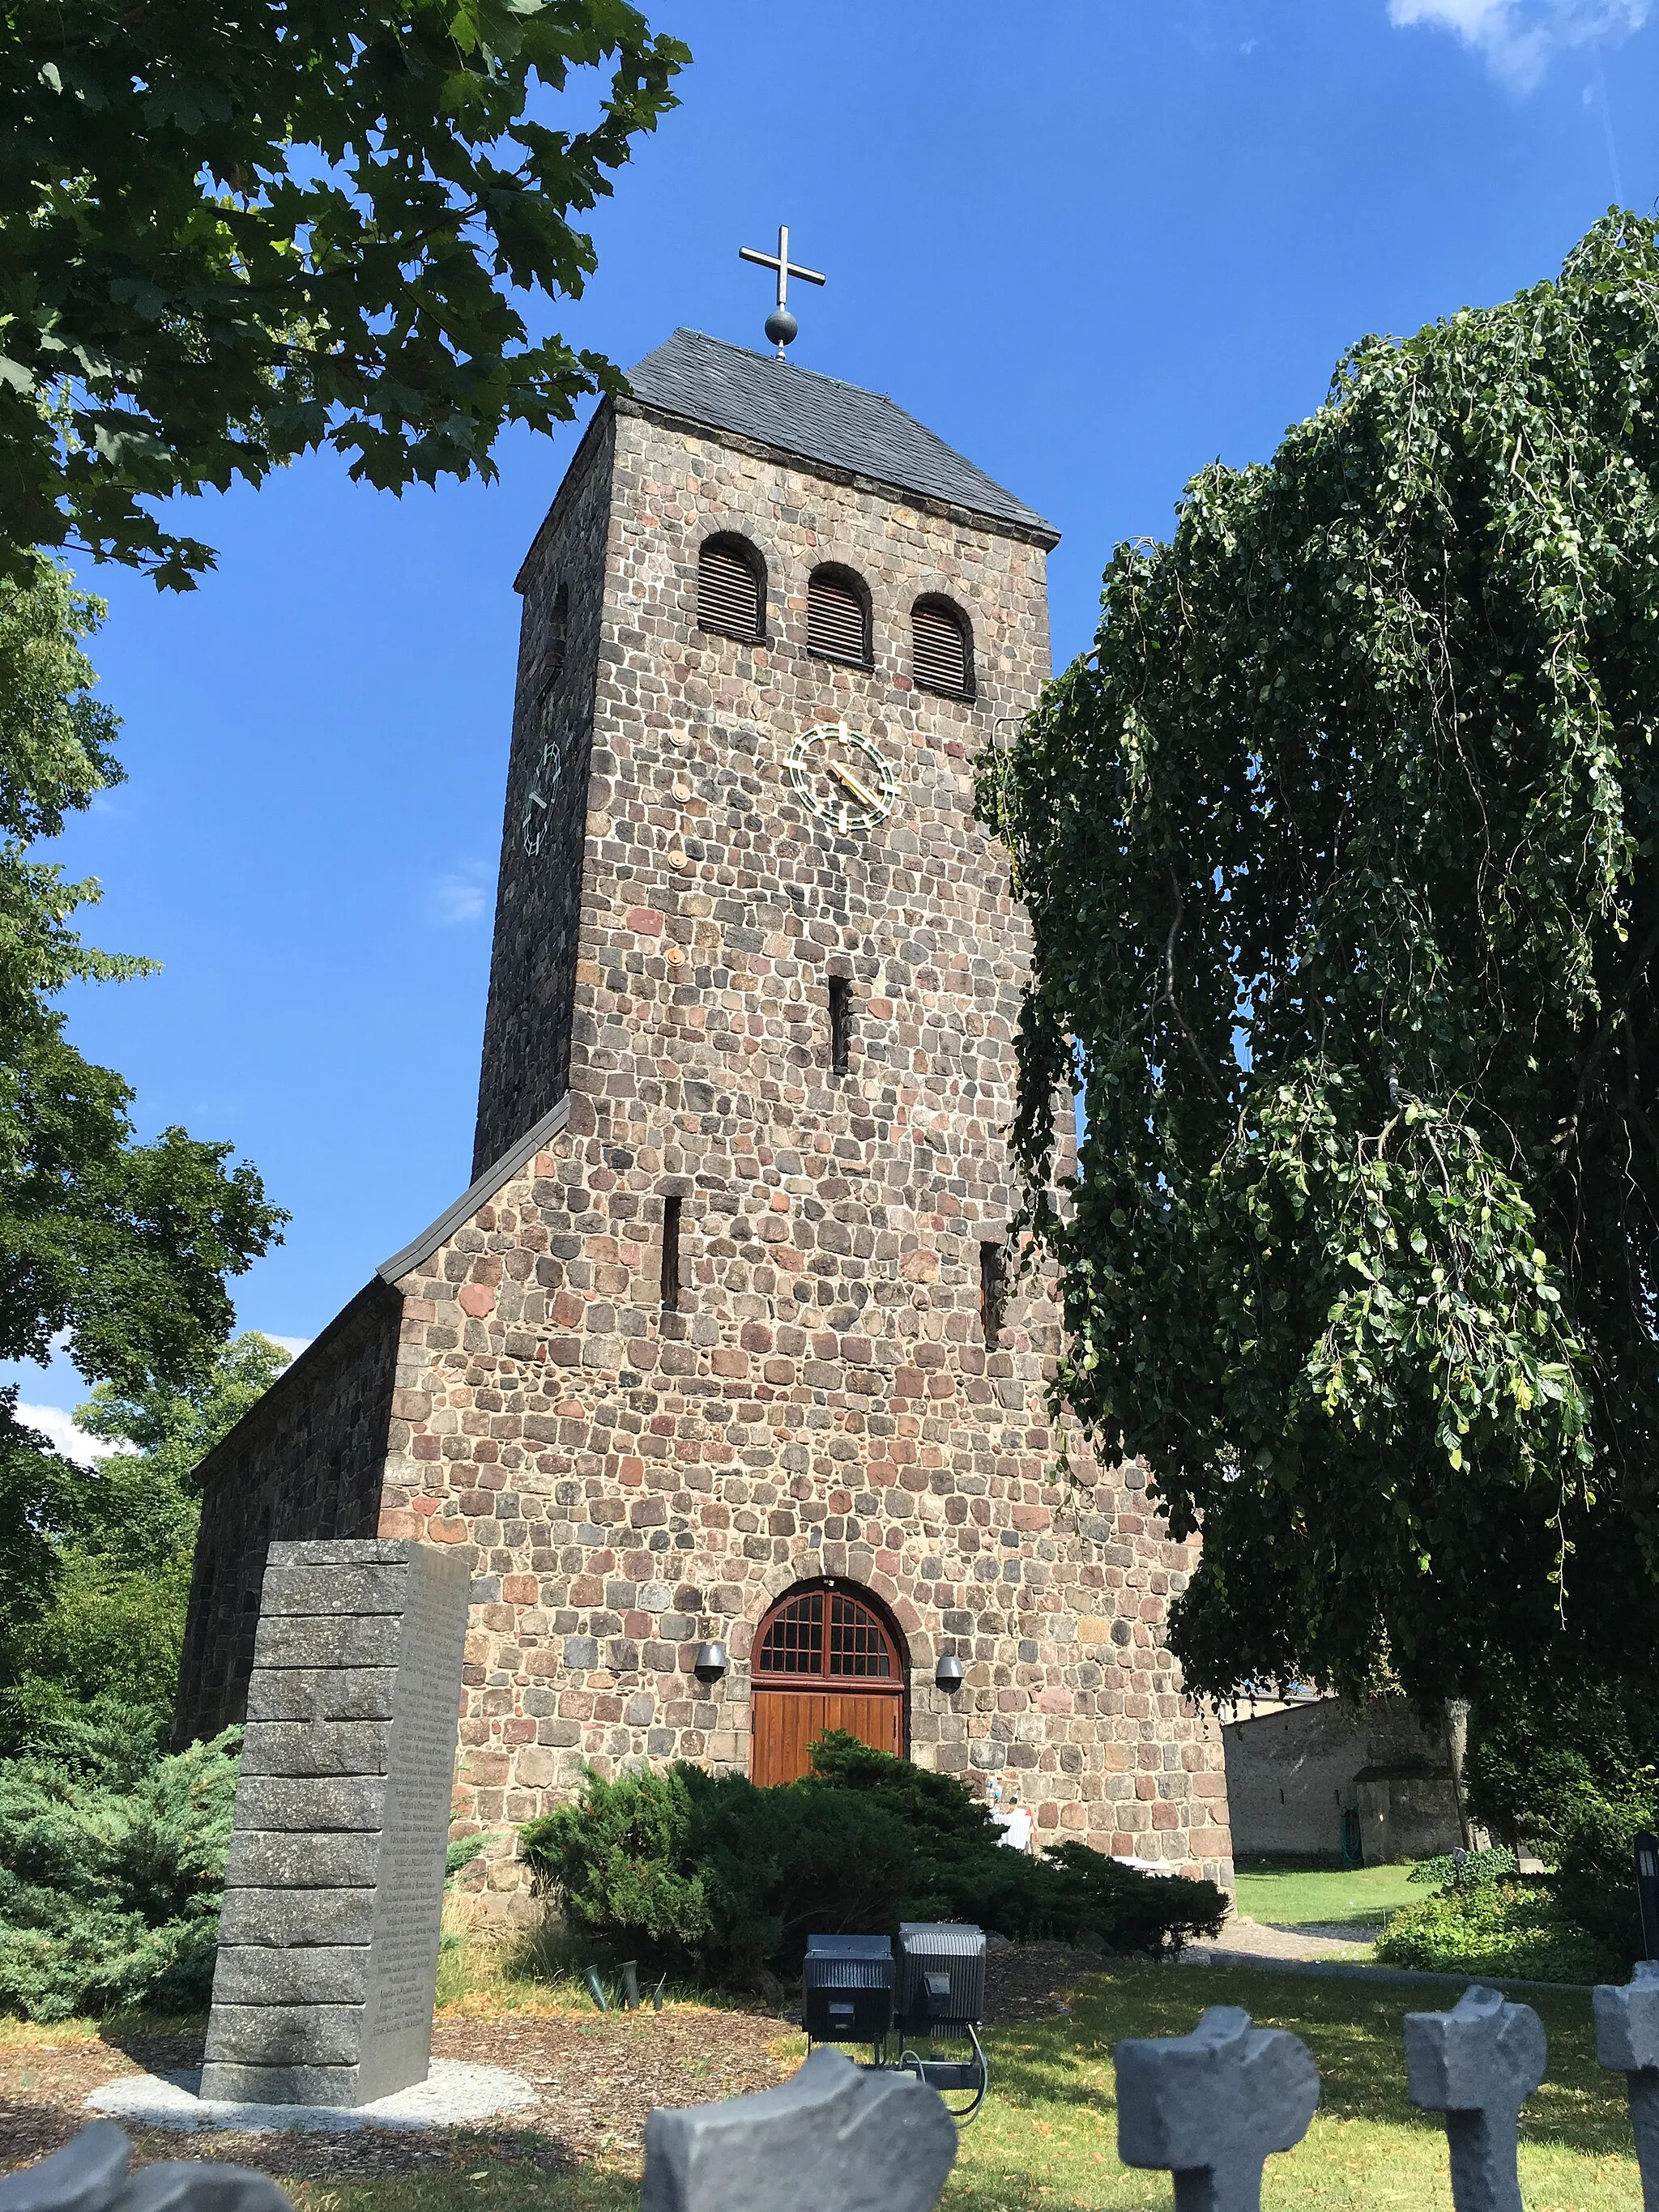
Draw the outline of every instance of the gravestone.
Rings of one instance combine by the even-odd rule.
[[[1604,2068],[1626,2073],[1632,2123],[1641,2175],[1644,2212],[1659,2212],[1659,1960],[1644,1960],[1634,1963],[1631,1982],[1624,1986],[1598,1985],[1592,1992],[1599,2062]]]
[[[1125,2039],[1115,2046],[1119,2156],[1126,2166],[1170,2171],[1176,2212],[1260,2212],[1262,2168],[1268,2155],[1292,2148],[1306,2134],[1318,2105],[1320,2080],[1313,2058],[1298,2039],[1285,2030],[1257,2029],[1242,2008],[1215,2007],[1206,2009],[1195,2029],[1183,2038]]]
[[[792,2204],[815,2208],[815,2212],[932,2212],[950,2173],[957,2146],[957,2129],[939,2094],[907,2073],[861,2068],[837,2051],[819,2047],[791,2080],[772,2089],[715,2104],[653,2112],[647,2123],[641,2212],[775,2212]]]
[[[1407,2014],[1403,2024],[1409,2099],[1418,2107],[1443,2114],[1448,2138],[1453,2197],[1458,2212],[1523,2212],[1517,2176],[1517,2129],[1520,2107],[1543,2079],[1547,2059],[1547,2036],[1538,2015],[1530,2008],[1506,2001],[1498,1990],[1474,1984],[1449,2012]]]
[[[268,1553],[201,2093],[204,2099],[355,2108],[427,2078],[470,1576],[462,1559],[415,1540],[274,1543]]]

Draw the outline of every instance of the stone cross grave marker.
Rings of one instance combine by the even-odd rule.
[[[1547,2056],[1547,2037],[1539,2017],[1530,2008],[1507,2002],[1497,1990],[1472,1985],[1449,2012],[1406,2014],[1404,2022],[1408,2096],[1419,2108],[1443,2113],[1448,2138],[1454,2200],[1459,2212],[1523,2212],[1517,2177],[1517,2123],[1520,2106],[1543,2079]]]
[[[1644,2212],[1659,2212],[1659,1960],[1636,1961],[1631,1983],[1623,1986],[1597,1985],[1593,1995],[1599,2063],[1606,2069],[1624,2072],[1643,2191]]]
[[[1319,2077],[1311,2056],[1297,2038],[1285,2031],[1255,2029],[1242,2008],[1212,2006],[1185,2037],[1124,2039],[1115,2046],[1119,2156],[1126,2165],[1171,2171],[1176,2212],[1260,2212],[1261,2175],[1267,2156],[1292,2148],[1306,2133],[1318,2103]]]
[[[290,2201],[275,2181],[262,2173],[234,2166],[197,2160],[153,2161],[134,2173],[129,2170],[132,2145],[120,2128],[106,2119],[82,2128],[69,2143],[43,2160],[0,2180],[0,2212],[294,2212]]]
[[[416,1541],[273,1543],[264,1579],[201,2092],[205,2099],[354,2108],[427,2079],[470,1578],[467,1565],[447,1551]]]
[[[776,2088],[716,2104],[654,2111],[647,2121],[641,2212],[776,2212],[787,2206],[823,2208],[823,2212],[930,2212],[947,2179],[957,2149],[957,2129],[938,2094],[908,2073],[866,2071],[836,2051],[820,2047],[792,2079]]]

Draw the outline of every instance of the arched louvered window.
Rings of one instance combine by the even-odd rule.
[[[950,602],[935,597],[919,599],[913,608],[913,673],[915,683],[921,688],[960,700],[972,697],[974,686],[971,635],[966,618]]]
[[[700,629],[745,642],[759,642],[764,635],[763,567],[755,550],[741,538],[724,534],[707,539],[699,550],[697,623]]]
[[[868,666],[871,658],[866,602],[858,582],[848,572],[834,568],[819,568],[808,580],[808,651],[829,659],[860,666]]]

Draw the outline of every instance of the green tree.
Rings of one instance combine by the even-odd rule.
[[[596,261],[591,240],[571,221],[606,194],[635,138],[674,104],[670,82],[689,55],[620,0],[417,0],[397,9],[290,0],[162,0],[121,9],[92,0],[9,0],[0,47],[0,562],[27,575],[27,547],[76,544],[185,588],[213,558],[207,546],[164,528],[152,506],[172,495],[248,481],[321,444],[350,455],[352,473],[382,489],[490,472],[489,449],[508,422],[548,429],[588,393],[621,382],[608,362],[531,327],[515,292],[578,296]],[[607,64],[610,76],[585,127],[560,127],[532,113],[538,93],[564,93],[572,72]]]
[[[236,1787],[240,1730],[233,1729],[172,1758],[163,1754],[159,1717],[106,1700],[92,1713],[68,1712],[46,1723],[21,1756],[0,1763],[0,2011],[48,2021],[104,2009],[201,2010],[209,1998]]]
[[[1659,1011],[1651,970],[1659,940],[1659,258],[1654,223],[1613,211],[1576,247],[1559,278],[1399,340],[1366,338],[1339,365],[1328,399],[1261,466],[1206,469],[1189,484],[1169,543],[1119,547],[1107,574],[1097,647],[1052,685],[1010,755],[982,764],[981,814],[1006,839],[1036,930],[1036,972],[1022,1027],[1017,1134],[1034,1231],[1059,1260],[1071,1344],[1054,1388],[1102,1449],[1145,1452],[1176,1534],[1203,1528],[1203,1565],[1174,1609],[1171,1638],[1193,1689],[1219,1693],[1251,1677],[1310,1675],[1358,1694],[1393,1677],[1424,1702],[1479,1688],[1488,1663],[1654,1681],[1659,1530]],[[1055,1094],[1082,1085],[1088,1113],[1079,1181],[1058,1206],[1050,1192]]]
[[[206,1367],[179,1389],[155,1384],[131,1395],[102,1382],[75,1416],[87,1435],[119,1447],[89,1469],[76,1468],[59,1485],[49,1599],[0,1636],[0,1747],[33,1739],[48,1722],[112,1698],[170,1721],[175,1695],[200,1504],[194,1470],[290,1362],[286,1349],[258,1332],[248,1332],[218,1350]]]
[[[114,1072],[89,1062],[66,1041],[59,997],[69,985],[142,974],[148,963],[102,953],[83,944],[71,921],[99,896],[96,883],[67,881],[58,866],[31,858],[31,846],[119,778],[110,711],[89,695],[94,674],[81,648],[103,610],[38,556],[26,583],[0,581],[0,1359],[45,1358],[58,1339],[82,1374],[137,1401],[155,1388],[199,1389],[234,1318],[225,1284],[270,1244],[283,1216],[266,1202],[258,1174],[246,1164],[227,1167],[230,1148],[167,1128],[150,1145],[133,1141],[130,1089]],[[16,1419],[14,1389],[0,1393],[0,1644],[46,1607],[61,1568],[62,1546],[74,1525],[81,1487],[78,1474]]]

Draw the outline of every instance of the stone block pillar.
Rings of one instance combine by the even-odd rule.
[[[470,1575],[462,1558],[414,1540],[272,1543],[266,1566],[201,2093],[204,2098],[356,2107],[426,2079],[428,2070]]]

